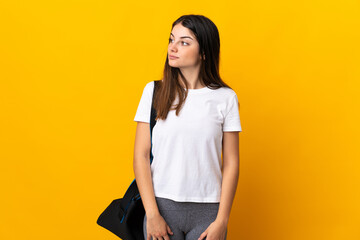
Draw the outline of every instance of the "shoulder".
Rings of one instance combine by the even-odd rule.
[[[215,91],[220,98],[227,100],[228,100],[233,98],[238,95],[236,93],[233,89],[226,87],[222,87],[215,90]]]
[[[147,82],[144,88],[146,91],[152,91],[154,87],[155,81],[153,80],[154,81]]]
[[[154,85],[155,84],[154,81],[148,81],[143,88],[143,92],[142,94],[147,96],[150,97],[151,97],[153,93]]]

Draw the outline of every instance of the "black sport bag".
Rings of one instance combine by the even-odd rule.
[[[145,211],[138,188],[135,179],[134,179],[127,190],[123,197],[118,199],[113,200],[107,208],[100,215],[97,220],[97,224],[101,226],[110,231],[119,237],[124,240],[144,240],[143,226],[143,222],[145,214]],[[156,115],[156,111],[153,106],[153,101],[158,84],[160,80],[155,80],[154,85],[153,96],[151,108],[150,125],[150,135],[152,140],[152,130],[157,121],[155,119]],[[152,142],[151,140],[150,159],[150,164],[152,163],[153,157],[151,152],[152,146]]]

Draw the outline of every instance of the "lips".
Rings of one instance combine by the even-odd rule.
[[[170,60],[171,59],[175,59],[178,58],[178,57],[171,55],[169,55]]]

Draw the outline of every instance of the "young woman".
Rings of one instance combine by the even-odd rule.
[[[157,113],[156,123],[153,129],[151,140],[149,128],[151,105],[154,86],[154,81],[148,82],[144,88],[134,120],[138,122],[136,132],[134,152],[134,171],[137,184],[146,213],[144,219],[144,240],[152,240],[194,240],[198,239],[217,240],[225,240],[227,233],[227,226],[239,176],[239,134],[241,130],[238,99],[236,93],[219,77],[219,64],[220,42],[218,30],[212,21],[201,15],[183,15],[173,23],[169,39],[168,52],[163,75],[154,97],[154,107]],[[149,159],[151,146],[152,148],[153,160],[151,164]],[[221,160],[223,154],[223,165]]]

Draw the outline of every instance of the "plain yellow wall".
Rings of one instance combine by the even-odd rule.
[[[333,1],[317,0],[281,1],[125,1],[0,1],[0,81],[0,118],[1,198],[0,239],[119,239],[96,223],[97,217],[113,199],[121,197],[134,178],[132,161],[136,124],[133,120],[145,83],[161,78],[171,24],[182,14],[202,14],[213,20],[219,29],[221,40],[221,77],[237,92],[240,104],[240,114],[243,130],[240,134],[240,177],[229,223],[228,240],[360,240],[359,113],[360,75],[360,2],[355,0]]]

